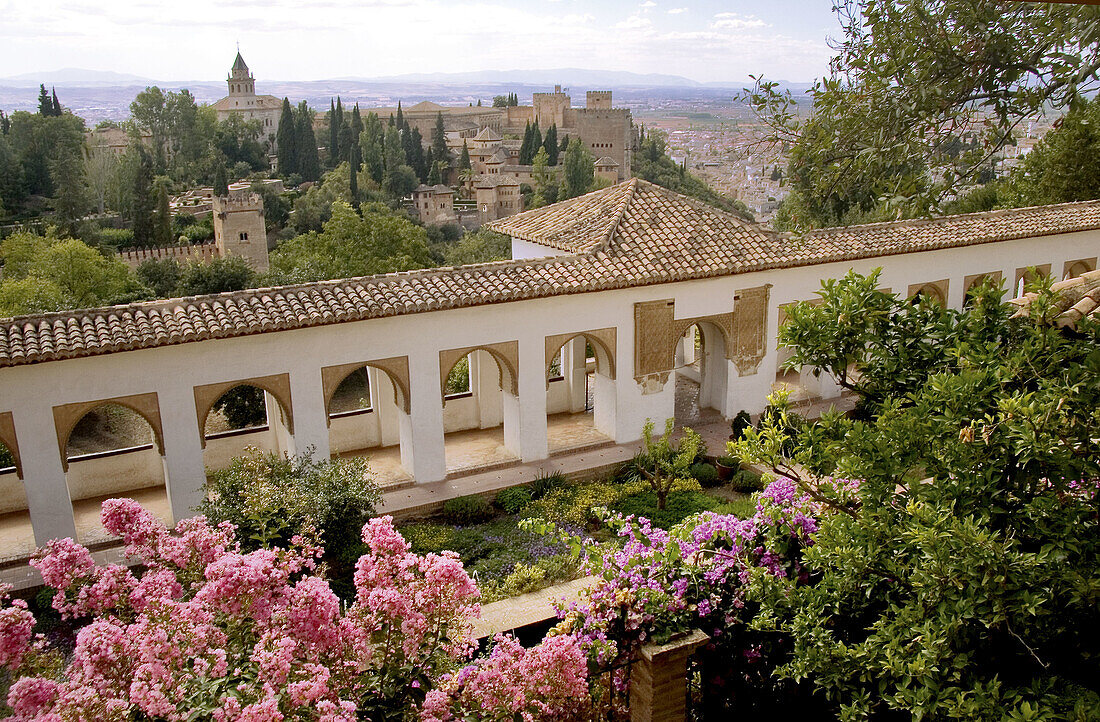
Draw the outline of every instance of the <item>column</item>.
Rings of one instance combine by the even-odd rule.
[[[57,436],[51,406],[36,406],[28,409],[13,409],[13,419],[19,443],[27,502],[36,544],[42,546],[52,539],[68,537],[76,539],[75,521],[64,470],[57,442]]]
[[[311,449],[314,460],[328,460],[331,454],[324,394],[321,375],[319,367],[294,368],[290,375],[291,400],[293,419],[292,448],[289,453],[304,454]]]
[[[521,459],[525,462],[548,458],[546,389],[545,352],[545,343],[543,339],[525,338],[519,340],[519,398],[504,393],[506,447],[514,449],[507,444],[509,433],[508,408],[514,404],[519,422],[515,439]]]
[[[410,414],[399,413],[400,437],[402,464],[418,483],[428,483],[443,480],[446,474],[442,398],[439,376],[438,352],[433,350],[409,355],[411,387],[410,392]]]
[[[562,370],[568,384],[570,399],[570,412],[579,413],[585,411],[586,401],[586,380],[587,372],[585,346],[587,341],[582,337],[577,337],[567,342],[562,351]]]
[[[202,498],[202,488],[206,478],[201,435],[198,425],[192,388],[186,385],[157,390],[164,440],[164,468],[166,489],[173,518],[176,522],[195,515]]]
[[[685,637],[660,646],[647,644],[640,650],[640,654],[631,671],[629,687],[630,722],[679,722],[686,720],[687,704],[687,661],[696,648],[706,643],[708,636],[698,630],[694,630]]]

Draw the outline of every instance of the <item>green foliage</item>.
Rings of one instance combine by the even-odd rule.
[[[752,215],[742,202],[728,198],[715,191],[703,180],[678,165],[668,156],[665,138],[661,132],[650,130],[640,144],[639,151],[632,157],[632,171],[634,176],[696,199],[747,220],[752,220]]]
[[[326,548],[326,561],[335,580],[334,588],[346,597],[349,589],[352,567],[361,547],[360,532],[382,498],[365,459],[314,460],[309,452],[290,458],[253,449],[249,454],[235,459],[227,468],[211,473],[203,487],[203,500],[198,510],[214,523],[228,521],[237,527],[237,538],[246,549],[280,546],[286,548],[295,535],[312,536]]]
[[[279,245],[270,255],[269,281],[273,283],[296,283],[362,276],[423,268],[431,265],[426,232],[403,215],[399,215],[380,205],[372,203],[364,205],[358,215],[345,201],[334,201],[332,205],[332,217],[324,224],[322,233],[310,232],[296,237]]]
[[[174,295],[187,296],[219,293],[242,290],[252,287],[256,275],[246,260],[238,256],[227,256],[212,259],[204,262],[192,261],[182,266],[178,285]]]
[[[738,469],[733,475],[727,485],[731,490],[748,494],[760,491],[764,488],[765,483],[762,477],[753,471],[748,469]]]
[[[454,266],[488,262],[509,259],[511,255],[511,242],[508,236],[486,229],[481,229],[474,232],[466,232],[458,242],[445,249],[443,253],[445,265]]]
[[[847,0],[835,6],[844,34],[836,43],[829,76],[819,81],[811,91],[812,110],[806,118],[793,95],[778,92],[776,84],[760,79],[747,98],[767,129],[765,140],[778,147],[791,146],[787,175],[799,200],[786,219],[794,229],[848,223],[857,215],[882,209],[887,216],[906,217],[934,212],[959,189],[979,184],[989,171],[990,158],[1013,139],[1016,126],[1048,107],[1077,107],[1095,84],[1100,70],[1098,8],[1080,5],[1004,6],[970,0],[924,1]]]
[[[760,577],[757,593],[763,612],[753,625],[790,635],[791,659],[777,674],[810,682],[841,706],[844,719],[895,714],[922,719],[1020,719],[1048,709],[1050,719],[1089,719],[1100,714],[1094,681],[1100,674],[1096,652],[1100,619],[1100,536],[1097,485],[1100,463],[1094,444],[1096,409],[1100,401],[1100,326],[1084,319],[1073,333],[1058,329],[1049,291],[1040,288],[1027,317],[1012,318],[994,288],[981,289],[965,313],[933,314],[874,293],[874,279],[851,276],[822,290],[821,333],[784,334],[798,356],[836,365],[841,359],[853,367],[852,387],[861,397],[863,413],[858,419],[829,414],[813,425],[789,424],[783,399],[774,399],[775,414],[732,446],[738,455],[793,477],[801,490],[829,509],[802,561],[813,585]],[[870,318],[890,341],[829,351],[839,327],[843,340],[864,334],[861,318]],[[832,496],[816,483],[819,474],[862,480],[849,496]]]
[[[707,488],[719,485],[718,472],[716,468],[710,464],[706,463],[695,463],[690,466],[688,470],[689,475],[699,483],[702,487]]]
[[[135,274],[139,281],[151,289],[158,298],[166,298],[174,296],[179,285],[181,273],[180,265],[176,259],[172,258],[152,259],[142,262],[135,270]]]
[[[288,98],[284,97],[276,138],[277,160],[277,171],[286,178],[293,174],[300,174],[299,167],[298,133],[293,110]]]
[[[756,501],[750,496],[746,496],[734,500],[722,503],[712,509],[713,512],[720,515],[731,515],[743,519],[747,519],[753,516],[756,511]]]
[[[447,500],[443,506],[442,514],[448,523],[461,525],[474,524],[485,521],[493,516],[491,504],[484,498],[476,495],[468,495]]]
[[[592,188],[594,181],[594,159],[579,138],[574,138],[570,142],[565,154],[563,162],[563,174],[564,196],[558,200],[564,200],[582,195],[589,192]]]
[[[521,486],[505,488],[498,492],[494,500],[494,504],[503,510],[506,514],[516,514],[523,510],[532,500],[532,493],[528,488]]]
[[[295,114],[295,123],[296,131],[295,146],[298,156],[297,174],[305,181],[318,181],[321,176],[321,169],[316,138],[313,128],[313,111],[309,109],[306,100],[301,100]]]
[[[240,429],[261,426],[267,422],[266,403],[264,391],[254,386],[244,385],[239,385],[227,391],[215,402],[213,409],[220,411],[226,418],[231,429]]]
[[[749,413],[744,410],[740,410],[731,421],[731,435],[738,438],[744,430],[752,426],[751,417]]]
[[[548,473],[540,471],[530,485],[532,499],[537,500],[542,498],[556,489],[565,486],[569,481],[563,472],[552,472]]]
[[[4,444],[0,443],[0,469],[9,469],[15,466],[15,462],[14,457],[8,448]]]
[[[134,235],[132,229],[122,228],[102,228],[97,231],[98,243],[103,246],[120,249],[133,246],[134,242]]]
[[[657,439],[653,438],[653,421],[647,420],[643,428],[643,448],[627,466],[624,473],[627,480],[644,480],[656,495],[658,510],[664,510],[668,494],[676,482],[690,477],[690,468],[705,452],[702,440],[692,429],[684,427],[680,439],[674,442],[672,437],[676,422],[671,418],[666,420],[664,433]]]
[[[451,368],[444,384],[444,394],[451,395],[467,393],[471,391],[471,387],[469,373],[469,356],[464,356]]]
[[[716,509],[721,504],[718,500],[697,490],[685,489],[670,492],[664,507],[660,506],[656,495],[651,489],[626,496],[610,507],[611,511],[625,515],[647,517],[655,527],[667,529],[695,514]]]
[[[598,527],[603,523],[599,510],[611,507],[625,497],[644,492],[648,486],[643,481],[635,480],[622,483],[604,481],[581,484],[569,484],[557,487],[531,503],[523,512],[523,516],[529,518],[539,518],[580,527]]]

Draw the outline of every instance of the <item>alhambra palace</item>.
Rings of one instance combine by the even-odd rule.
[[[779,233],[640,180],[631,179],[580,197],[491,222],[488,227],[512,238],[512,260],[9,319],[0,324],[0,440],[14,453],[15,469],[0,475],[0,538],[8,555],[4,580],[24,587],[37,581],[24,561],[35,545],[66,535],[92,545],[104,560],[119,552],[99,525],[99,504],[109,496],[131,496],[168,521],[185,518],[196,504],[207,470],[222,468],[248,447],[291,453],[312,449],[319,457],[367,455],[385,492],[382,510],[389,514],[428,509],[460,494],[487,493],[527,479],[538,469],[584,472],[629,456],[646,420],[681,419],[705,429],[742,411],[760,412],[770,391],[784,385],[804,404],[841,402],[839,388],[827,377],[779,370],[787,352],[777,349],[776,337],[787,303],[811,299],[821,280],[882,267],[881,284],[896,294],[929,296],[953,308],[962,307],[969,289],[987,276],[1019,289],[1030,267],[1067,279],[1059,287],[1095,286],[1100,245],[1100,201],[820,230],[798,237]],[[74,456],[69,446],[74,427],[88,412],[107,404],[129,409],[147,423],[150,444],[102,454]],[[263,390],[267,409],[265,424],[237,431],[220,431],[208,424],[213,405],[225,392],[244,384]],[[340,402],[342,384],[355,374],[366,377],[367,398],[350,408]],[[1066,294],[1081,301],[1065,311],[1069,318],[1092,312],[1097,294]],[[465,361],[469,372],[465,388],[448,390],[448,372]]]

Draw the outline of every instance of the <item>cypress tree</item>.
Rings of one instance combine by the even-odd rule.
[[[467,142],[464,138],[462,152],[460,158],[458,167],[460,170],[471,169],[471,164]]]
[[[532,127],[532,137],[529,149],[529,158],[526,164],[532,164],[534,157],[538,150],[543,144],[543,138],[537,120]]]
[[[40,84],[40,92],[38,102],[38,114],[42,116],[49,117],[53,115],[53,107],[51,99],[44,86],[44,84]]]
[[[565,153],[568,148],[569,144],[569,139],[568,135],[563,136],[559,145],[559,155]]]
[[[328,158],[330,168],[336,165],[335,159],[338,158],[338,151],[339,141],[338,134],[339,130],[337,122],[336,109],[335,103],[330,97],[330,110],[328,118],[329,130]]]
[[[480,98],[479,98],[477,102],[477,107],[482,107],[482,102]]]
[[[446,141],[444,121],[441,111],[437,115],[436,121],[432,136],[432,158],[433,162],[438,162],[449,163],[450,159]]]
[[[394,115],[391,113],[388,120],[388,127],[395,128],[396,126]]]
[[[557,165],[559,150],[557,129],[556,123],[551,125],[546,134],[544,139],[543,146],[547,153],[549,166],[553,166]]]
[[[167,190],[164,182],[158,183],[157,196],[157,206],[153,233],[155,246],[166,246],[172,244],[171,219],[171,215]]]
[[[407,134],[410,139],[409,145],[410,149],[407,153],[408,162],[415,170],[419,179],[424,182],[429,175],[431,159],[427,157],[424,151],[423,140],[418,127],[415,127]]]
[[[62,110],[59,102],[57,96],[55,88],[51,88],[52,94],[52,115],[55,117],[62,117]]]
[[[297,128],[293,111],[288,98],[284,97],[276,138],[277,154],[277,168],[280,175],[287,177],[293,174],[300,174],[299,151],[297,145]]]
[[[346,150],[342,144],[345,138],[344,130],[345,124],[344,112],[340,96],[338,96],[336,101],[335,116],[336,131],[335,135],[336,139],[336,144],[333,149],[332,162],[334,167],[339,164],[346,154]]]
[[[134,178],[132,210],[132,216],[135,246],[146,247],[155,242],[154,221],[154,201],[152,188],[153,182],[153,162],[143,147],[138,145],[139,162]]]
[[[349,151],[349,165],[350,169],[349,184],[349,191],[351,198],[351,205],[357,212],[360,206],[359,201],[359,195],[357,178],[359,165],[358,156],[359,152],[357,143],[351,143]]]
[[[529,165],[533,156],[531,146],[532,140],[531,123],[527,122],[523,138],[518,156],[518,163],[521,165]]]
[[[304,99],[299,105],[295,120],[296,130],[296,148],[298,156],[298,174],[306,181],[317,181],[320,177],[321,171],[316,139],[313,128],[313,115]]]
[[[431,169],[428,175],[427,184],[432,186],[442,184],[440,168],[443,162],[439,161],[431,161]]]
[[[223,161],[218,164],[215,172],[214,189],[214,194],[219,197],[228,195],[228,183],[226,167]]]
[[[351,125],[353,133],[353,143],[357,145],[360,134],[363,132],[364,126],[359,109],[358,102],[354,106]]]
[[[402,109],[401,101],[399,101],[397,108],[396,123],[398,130],[405,131],[406,127]]]

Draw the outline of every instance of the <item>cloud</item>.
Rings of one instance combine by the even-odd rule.
[[[714,20],[711,24],[711,28],[716,29],[720,29],[741,30],[745,29],[767,27],[766,23],[752,15],[744,16],[731,12],[722,12],[715,15]]]
[[[646,0],[638,6],[644,10],[646,10],[657,6],[657,3],[652,0]]]
[[[638,15],[634,15],[612,26],[616,29],[625,30],[633,30],[650,29],[652,26],[652,21],[647,18],[644,18]]]
[[[688,11],[688,7],[681,7],[677,8],[668,9],[667,13],[671,15],[681,14]]]

